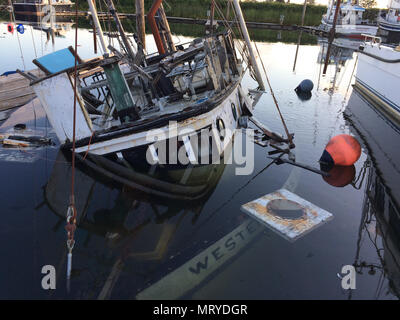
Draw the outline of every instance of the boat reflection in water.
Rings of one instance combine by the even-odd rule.
[[[400,130],[398,124],[392,122],[379,111],[379,109],[368,103],[362,95],[355,89],[350,98],[345,114],[346,119],[352,124],[351,129],[356,137],[361,141],[368,150],[369,158],[367,164],[366,185],[363,209],[358,238],[356,254],[354,265],[359,274],[368,272],[371,276],[380,271],[381,275],[375,295],[382,298],[386,295],[392,294],[400,298],[400,209],[398,201],[400,197],[400,173],[398,161],[400,154]],[[368,246],[373,246],[376,250],[376,258],[366,257],[362,249]],[[384,285],[387,278],[387,286]]]
[[[215,165],[192,167],[174,170],[165,170],[159,166],[149,167],[147,172],[133,169],[127,161],[113,161],[101,156],[89,156],[83,165],[78,166],[75,174],[76,194],[75,199],[78,215],[77,219],[78,227],[92,229],[105,237],[107,232],[113,230],[111,226],[115,226],[114,238],[124,236],[150,219],[155,217],[158,224],[169,218],[186,210],[194,214],[193,219],[201,212],[204,201],[213,191],[223,173],[225,165]],[[50,178],[45,189],[47,203],[52,210],[61,217],[65,217],[65,210],[69,203],[68,195],[70,186],[65,182],[71,180],[71,168],[68,162],[67,155],[60,151],[58,155]],[[105,194],[117,193],[113,208],[99,208],[92,210],[91,202],[103,198],[98,189]],[[167,207],[171,200],[176,200],[174,208],[168,207],[164,215],[161,207]],[[131,214],[135,216],[132,223]],[[129,219],[131,227],[127,227]]]
[[[212,214],[208,211],[199,219],[205,205],[213,193],[225,169],[226,164],[219,164],[167,169],[159,166],[135,168],[125,160],[113,160],[100,156],[88,156],[83,165],[78,165],[75,175],[75,198],[78,215],[73,267],[71,287],[81,291],[73,293],[74,296],[103,299],[124,296],[140,299],[177,298],[183,296],[202,282],[251,241],[263,230],[256,221],[247,218],[243,215],[235,216],[221,224],[206,224]],[[60,218],[54,230],[62,235],[64,231],[65,216],[69,201],[71,170],[68,158],[60,151],[45,189],[45,199],[49,208]],[[103,242],[104,251],[99,252],[99,241]],[[83,285],[74,285],[74,281],[79,282]],[[87,280],[94,276],[93,283]]]
[[[48,38],[54,35],[56,37],[65,37],[67,33],[71,31],[74,23],[71,17],[65,16],[58,16],[52,15],[47,18],[46,17],[31,15],[19,14],[15,14],[16,23],[19,24],[30,25],[33,29],[38,30],[45,32]]]
[[[350,85],[341,85],[349,83],[352,71],[356,62],[354,58],[355,56],[354,52],[359,46],[361,42],[357,40],[344,38],[335,38],[331,45],[330,55],[328,58],[328,63],[332,68],[333,72],[330,73],[328,79],[329,79],[328,92],[330,95],[336,92],[341,88],[346,88]],[[317,59],[317,63],[319,67],[318,88],[323,76],[322,71],[325,63],[329,45],[326,38],[319,38],[318,42],[320,49]]]

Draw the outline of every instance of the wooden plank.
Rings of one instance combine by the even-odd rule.
[[[1,101],[0,104],[0,111],[1,111],[14,108],[25,104],[32,100],[35,96],[35,94],[31,94],[25,96],[16,98],[12,100],[5,101]]]
[[[17,73],[6,76],[0,76],[0,111],[20,106],[28,102],[35,97],[33,90],[30,86],[30,81],[21,75]],[[38,69],[28,71],[37,77],[42,76],[45,74]]]
[[[1,94],[0,95],[0,99],[4,101],[12,100],[18,98],[18,97],[22,97],[30,94],[34,94],[34,93],[33,89],[29,86],[25,86],[27,87],[23,87],[16,90],[10,90]]]

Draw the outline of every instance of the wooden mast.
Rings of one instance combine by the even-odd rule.
[[[136,0],[136,27],[139,41],[140,41],[144,49],[146,48],[145,29],[145,15],[144,0]]]
[[[176,49],[173,41],[171,32],[167,18],[165,12],[163,5],[161,4],[159,9],[158,10],[158,14],[164,29],[164,34],[165,38],[169,51],[176,51]]]
[[[303,30],[301,29],[299,34],[298,41],[296,49],[295,60],[294,59],[293,71],[295,71],[297,59],[299,47],[301,42],[302,34]],[[307,5],[307,0],[304,0],[302,15],[301,21],[301,25],[303,28],[304,24],[305,16]]]
[[[330,31],[329,38],[328,47],[323,71],[323,75],[327,74],[326,73],[329,62],[330,56],[331,46],[335,36],[336,30],[336,28],[337,18],[341,3],[341,0],[337,0],[336,3],[335,13],[334,15],[332,27]]]

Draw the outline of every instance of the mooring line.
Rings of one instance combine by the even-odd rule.
[[[265,67],[257,46],[256,42],[253,42],[255,46],[256,50],[261,62],[267,82],[268,85],[274,102],[279,114],[286,133],[288,139],[290,144],[289,146],[290,148],[294,148],[295,147],[291,134],[290,134],[285,121],[279,107],[278,102],[276,98],[268,77]]]
[[[73,124],[72,159],[71,180],[70,203],[67,212],[67,223],[65,228],[67,232],[67,246],[68,250],[67,263],[67,290],[69,293],[70,287],[70,281],[72,266],[72,251],[74,247],[75,243],[74,235],[76,228],[76,221],[77,213],[75,205],[75,162],[76,140],[76,120],[77,88],[77,84],[78,76],[77,77],[78,50],[78,1],[76,1],[75,8],[75,49],[74,56],[75,54],[74,69],[74,94],[73,117]]]

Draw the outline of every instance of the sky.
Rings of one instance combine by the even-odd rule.
[[[388,5],[389,0],[376,0],[377,4],[377,7],[382,8],[387,8],[387,3]],[[318,4],[327,5],[329,0],[316,0],[316,4]],[[299,3],[303,4],[304,2],[304,0],[292,0],[289,2],[294,3]],[[265,0],[256,0],[261,2]]]

